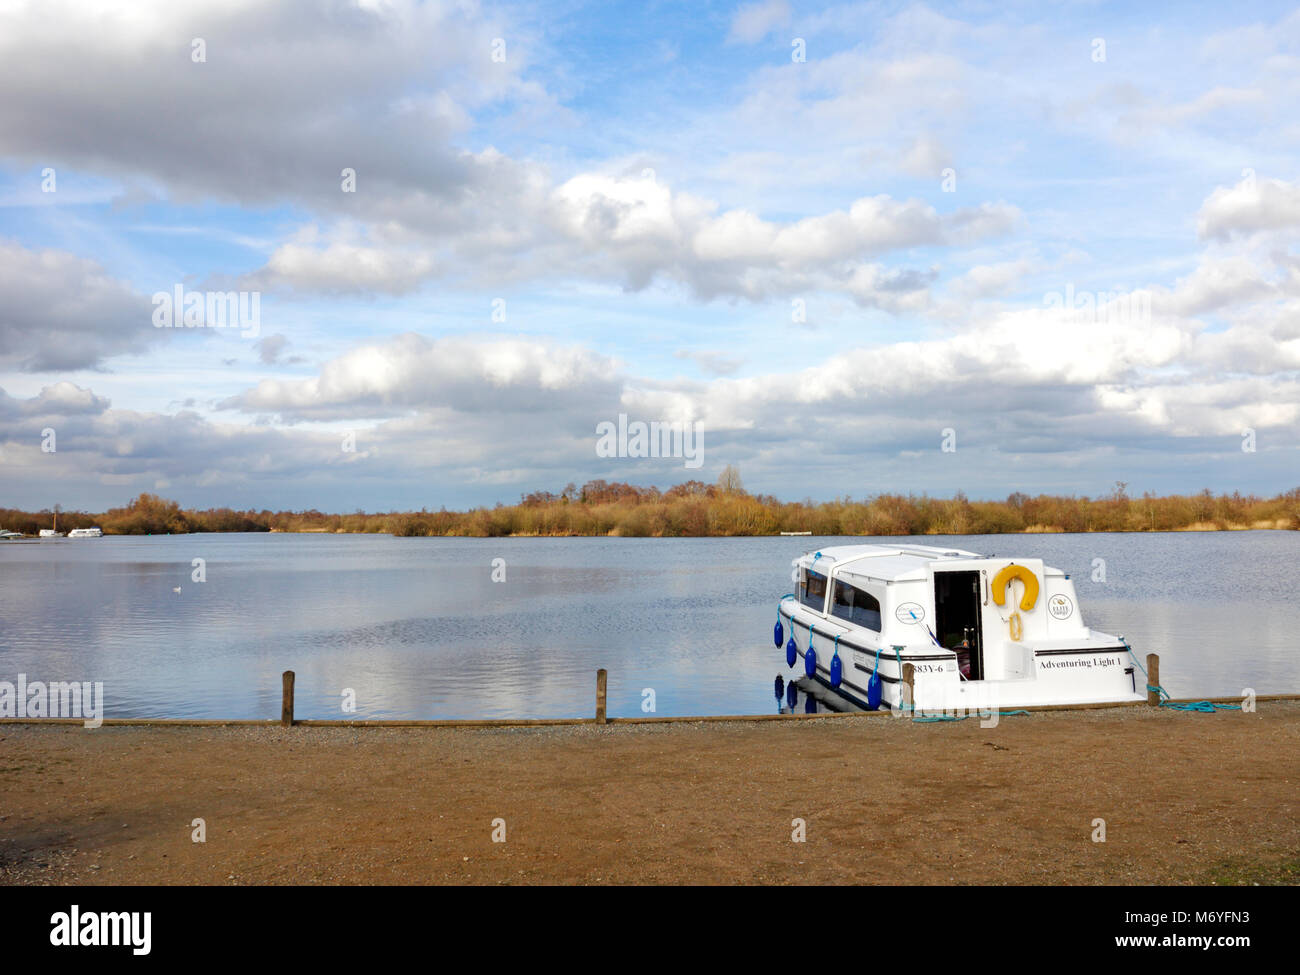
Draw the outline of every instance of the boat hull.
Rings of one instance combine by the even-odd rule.
[[[795,637],[798,671],[807,674],[807,647],[810,634],[816,653],[815,679],[859,708],[867,709],[868,684],[877,668],[880,673],[881,709],[898,709],[903,703],[903,666],[913,665],[913,709],[919,713],[987,713],[1016,708],[1134,702],[1146,699],[1145,682],[1128,648],[1116,638],[1093,632],[1085,645],[1067,647],[1026,645],[1022,648],[1028,662],[1021,677],[992,680],[966,680],[960,675],[956,653],[936,646],[872,646],[869,630],[853,630],[802,609],[792,609],[787,601],[778,611],[786,635]],[[839,652],[842,674],[839,685],[832,684],[831,659]]]

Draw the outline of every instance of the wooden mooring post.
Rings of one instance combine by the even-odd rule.
[[[1158,708],[1161,704],[1159,689],[1160,684],[1159,665],[1159,656],[1155,653],[1148,653],[1147,658],[1147,704]]]
[[[914,684],[915,668],[911,662],[903,664],[901,694],[902,710],[906,712],[914,712],[915,708]]]
[[[597,670],[596,701],[596,709],[595,722],[602,725],[607,723],[606,705],[607,697],[607,671],[603,668]]]
[[[295,673],[290,670],[282,673],[282,704],[281,725],[289,728],[294,722],[294,691]]]

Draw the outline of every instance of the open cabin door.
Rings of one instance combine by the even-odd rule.
[[[957,651],[959,668],[971,680],[982,680],[985,675],[981,610],[981,583],[979,571],[935,571],[934,577],[935,635],[944,648]]]

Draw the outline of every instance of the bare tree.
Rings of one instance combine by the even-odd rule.
[[[718,478],[717,487],[723,494],[741,494],[745,493],[739,470],[735,465],[728,464]]]

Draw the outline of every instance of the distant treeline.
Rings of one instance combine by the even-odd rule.
[[[1300,525],[1300,487],[1273,498],[1211,494],[1129,497],[1123,484],[1103,498],[1013,494],[1003,501],[970,501],[961,493],[948,500],[915,495],[883,494],[861,500],[783,502],[773,497],[746,493],[732,469],[714,486],[694,480],[667,490],[594,480],[579,488],[571,484],[558,494],[539,492],[523,496],[519,504],[459,512],[441,511],[335,514],[316,511],[190,510],[152,494],[142,494],[128,505],[101,513],[59,512],[59,531],[98,525],[108,534],[171,534],[191,532],[303,531],[385,533],[403,536],[613,535],[622,536],[728,536],[804,532],[820,535],[896,535],[1295,528]],[[33,535],[52,525],[53,513],[0,509],[0,527]]]

